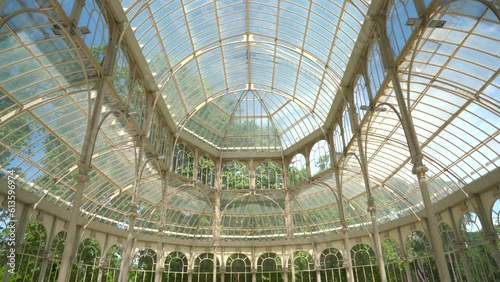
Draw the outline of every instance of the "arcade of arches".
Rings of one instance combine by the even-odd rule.
[[[316,0],[312,1],[262,0],[171,0],[0,0],[0,277],[5,281],[201,282],[440,281],[500,281],[500,8],[497,0]]]

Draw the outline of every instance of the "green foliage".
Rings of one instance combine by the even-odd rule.
[[[133,258],[131,270],[129,274],[129,281],[154,281],[157,258],[156,252],[150,249],[140,249]]]
[[[203,184],[213,188],[215,187],[215,180],[216,174],[215,165],[213,161],[208,157],[207,156],[203,156],[199,158],[198,163],[198,172],[197,176],[199,181]]]
[[[9,168],[9,160],[15,156],[14,151],[18,152],[25,148],[31,141],[31,136],[34,129],[35,124],[31,124],[32,118],[27,113],[23,113],[9,120],[6,124],[2,124],[0,127],[0,136],[6,138],[3,142],[10,145],[10,149],[5,149],[0,146],[0,166],[5,168]]]
[[[316,282],[316,273],[314,267],[314,260],[311,254],[307,252],[303,251],[295,251],[293,254],[293,261],[295,272],[295,282]],[[292,281],[292,276],[294,274],[290,271],[288,274],[288,281]],[[290,268],[291,268],[292,263],[291,258],[287,261]]]
[[[331,166],[330,156],[329,154],[325,154],[325,155],[320,156],[316,162],[316,167],[319,169],[317,173],[318,173],[330,168]]]
[[[237,162],[232,162],[225,165],[222,171],[222,190],[232,190],[249,189],[249,172],[247,167],[243,163]]]
[[[107,46],[103,45],[93,45],[95,46],[90,46],[88,47],[90,50],[93,57],[98,61],[101,66],[103,65],[104,57],[104,56],[106,53]]]
[[[292,186],[292,187],[307,178],[307,172],[305,167],[300,169],[293,166],[289,166],[289,170],[288,170],[290,182],[290,186]]]
[[[404,261],[401,260],[400,253],[400,246],[395,240],[388,238],[383,241],[382,245],[382,249],[384,256],[385,265],[386,269],[386,273],[389,281],[399,282],[403,282],[402,277],[406,276],[405,275],[405,268]]]
[[[283,189],[283,183],[282,166],[274,162],[264,162],[256,167],[255,176],[256,174],[255,181],[256,189]]]
[[[179,174],[191,179],[193,178],[194,164],[194,156],[190,149],[186,145],[182,144],[177,144],[174,149],[173,171]]]
[[[79,245],[78,253],[75,264],[73,264],[71,271],[71,276],[70,281],[86,282],[87,281],[96,281],[99,269],[100,252],[101,254],[99,243],[94,239],[86,239]]]
[[[123,249],[121,245],[113,245],[108,251],[106,255],[106,266],[103,270],[103,281],[108,282],[117,282],[118,280],[119,273],[121,264]]]

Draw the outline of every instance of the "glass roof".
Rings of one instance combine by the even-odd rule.
[[[18,186],[57,206],[71,210],[76,183],[75,176],[99,82],[106,83],[102,122],[93,150],[89,185],[85,188],[81,216],[123,229],[127,228],[132,199],[138,192],[136,232],[157,234],[165,195],[167,223],[164,231],[167,236],[193,239],[250,240],[300,238],[331,235],[340,232],[339,202],[344,210],[351,231],[371,228],[366,199],[367,191],[358,160],[353,156],[360,152],[346,106],[338,107],[338,113],[331,113],[335,102],[344,103],[343,98],[335,95],[341,79],[346,75],[352,78],[354,103],[367,160],[370,191],[375,199],[380,224],[423,210],[422,200],[401,122],[389,105],[398,108],[394,86],[384,68],[378,41],[365,39],[362,55],[352,56],[368,4],[355,1],[245,1],[182,2],[178,1],[122,1],[121,13],[131,22],[127,35],[137,40],[140,51],[133,49],[129,40],[117,47],[116,67],[110,79],[101,79],[109,34],[106,16],[112,12],[110,7],[91,0],[86,1],[78,26],[88,26],[90,34],[73,36],[64,28],[74,1],[1,1],[0,53],[0,176],[8,170],[15,170]],[[417,15],[411,0],[404,5],[388,4],[386,31],[398,63],[397,72],[424,156],[432,201],[437,202],[491,173],[497,173],[500,165],[500,60],[497,16],[479,1],[458,1],[439,8],[432,18],[446,21],[442,28],[428,28],[419,36],[412,36],[416,29],[405,24],[407,17]],[[219,151],[252,152],[281,152],[322,126],[332,131],[316,144],[307,144],[283,157],[270,160],[245,158],[225,171],[221,165],[237,160],[206,155],[202,149],[176,156],[178,163],[185,164],[189,171],[171,169],[164,186],[158,169],[169,161],[150,156],[172,155],[175,134],[184,130]],[[137,137],[146,115],[147,80],[141,77],[138,63],[141,59],[147,64],[164,99],[154,111],[150,136],[144,141],[147,160],[138,190],[134,191],[136,167]],[[274,175],[266,171],[255,177],[252,167],[263,161],[274,161],[260,169],[273,167]],[[338,187],[329,156],[335,153],[342,187]],[[362,56],[365,61],[358,70],[348,73],[348,65]],[[199,161],[202,157],[214,161],[205,167],[201,178]],[[295,155],[298,169],[291,174],[285,171]],[[366,111],[366,106],[381,103],[386,111]],[[261,190],[252,187],[251,176],[259,179]],[[174,120],[176,128],[167,127],[169,116]],[[241,181],[240,190],[229,186]],[[271,177],[279,182],[268,186]],[[225,174],[217,179],[217,170]],[[227,180],[231,173],[238,176]],[[298,175],[297,179],[283,178]],[[204,177],[212,182],[199,181]]]
[[[219,150],[282,151],[322,126],[328,113],[364,19],[361,12],[367,9],[367,3],[354,1],[355,6],[347,1],[137,1],[123,0],[122,4],[141,48],[173,118],[180,129],[189,132]]]

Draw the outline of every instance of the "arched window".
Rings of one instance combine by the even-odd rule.
[[[382,242],[382,250],[383,252],[386,271],[387,281],[405,281],[406,277],[403,261],[401,259],[401,255],[400,246],[394,239],[388,238]]]
[[[331,167],[330,154],[328,144],[325,140],[320,140],[312,147],[309,158],[310,162],[311,175],[313,176],[321,172],[330,168]]]
[[[456,252],[455,241],[455,235],[452,229],[448,224],[443,222],[443,223],[439,224],[439,229],[443,244],[444,252],[445,250],[445,255],[447,262],[451,267],[450,272],[451,277],[453,277],[455,281],[465,281],[467,280],[464,274],[464,271],[459,256]]]
[[[379,268],[376,264],[376,259],[375,254],[372,248],[365,244],[357,244],[352,247],[351,252],[353,271],[355,281],[376,281],[380,280]]]
[[[129,87],[131,83],[130,68],[126,54],[121,47],[119,47],[117,56],[117,60],[113,77],[113,85],[115,90],[121,99],[124,104],[127,104],[128,102]]]
[[[59,269],[65,244],[66,232],[61,230],[54,238],[51,246],[49,259],[44,281],[56,281],[59,273]]]
[[[132,265],[129,277],[132,281],[153,282],[155,278],[155,273],[157,258],[156,252],[150,249],[141,249],[137,251],[132,260]]]
[[[370,86],[372,95],[376,96],[377,93],[386,75],[382,62],[379,45],[377,41],[374,41],[372,44],[371,49],[368,56],[367,76],[370,82],[369,84]]]
[[[99,263],[101,254],[101,250],[99,244],[96,240],[91,238],[86,239],[80,243],[77,255],[76,261],[73,265],[70,281],[97,281],[99,268]]]
[[[89,48],[94,58],[102,65],[104,60],[104,56],[106,51],[107,44],[109,40],[109,33],[106,20],[101,10],[99,5],[96,0],[92,0],[88,1],[85,1],[85,6],[83,7],[78,26],[87,26],[92,32],[88,34],[83,34],[83,39],[85,43]]]
[[[361,120],[362,120],[365,115],[368,111],[365,109],[361,109],[362,106],[369,106],[371,102],[369,94],[367,88],[366,89],[365,79],[363,75],[359,75],[356,84],[354,88],[354,102],[356,110],[356,112]]]
[[[430,246],[427,238],[422,231],[412,231],[408,236],[406,243],[406,250],[409,260],[409,266],[412,280],[417,281],[439,281],[439,277],[437,272],[435,259],[430,255]]]
[[[215,270],[217,274],[217,281],[220,281],[220,275],[218,274],[220,269],[220,265],[218,260],[213,254],[209,253],[204,253],[195,258],[194,267],[193,282],[198,282],[213,281],[214,273],[214,264],[215,266]]]
[[[322,281],[343,281],[347,279],[346,275],[346,271],[343,265],[343,257],[341,252],[334,248],[328,248],[322,252],[320,256],[321,278]]]
[[[250,259],[245,255],[240,253],[236,253],[229,256],[226,263],[225,281],[252,282],[251,264]]]
[[[44,254],[46,242],[46,232],[44,227],[39,221],[31,221],[28,225],[25,232],[21,251],[16,254],[16,274],[23,278],[23,281],[38,281],[38,278]]]
[[[479,281],[495,281],[500,277],[500,273],[496,266],[493,257],[493,250],[490,242],[485,240],[481,221],[479,217],[475,212],[469,211],[464,214],[460,223],[461,235],[466,244],[466,248],[465,252],[467,256],[473,277],[477,277]]]
[[[184,176],[188,178],[193,178],[194,162],[194,156],[190,149],[186,145],[182,144],[177,144],[174,150],[173,171],[180,175]]]
[[[257,282],[264,282],[271,281],[269,282],[279,281],[283,281],[282,262],[281,258],[274,253],[264,253],[258,258],[257,265]]]
[[[163,277],[163,281],[168,282],[173,281],[184,282],[188,282],[188,277],[187,273],[188,269],[188,261],[186,257],[182,252],[174,251],[167,256],[165,260],[165,268]]]
[[[333,143],[335,150],[335,154],[340,155],[338,154],[342,154],[345,148],[345,146],[342,134],[341,128],[339,124],[337,124],[336,123],[335,128],[333,135]]]
[[[410,26],[406,25],[408,18],[418,18],[418,17],[414,3],[410,0],[395,0],[392,4],[388,10],[387,23],[386,28],[386,32],[388,36],[391,43],[392,48],[396,57],[400,52],[409,38],[414,28]]]
[[[131,116],[138,125],[142,127],[144,115],[143,113],[146,108],[145,99],[146,95],[145,92],[144,87],[139,79],[139,77],[135,76],[131,85],[131,95],[130,100],[127,106],[128,106],[130,113],[135,113]],[[164,154],[164,152],[159,152],[158,143],[160,143],[164,140],[168,140],[167,136],[160,133],[161,138],[154,146],[158,153],[159,154]],[[160,122],[159,127],[160,131],[162,127]]]
[[[288,281],[292,281],[292,275],[295,274],[295,281],[305,281],[316,282],[316,275],[314,265],[314,260],[311,254],[305,251],[295,251],[293,254],[294,272],[293,274],[290,270],[289,274]],[[290,259],[288,265],[291,265]]]
[[[256,179],[255,181],[256,189],[283,189],[283,181],[282,166],[274,162],[263,162],[256,167],[255,175]]]
[[[212,188],[216,187],[215,186],[215,180],[216,174],[215,165],[213,161],[213,160],[206,156],[203,156],[199,158],[198,163],[198,172],[197,176],[199,182]]]
[[[305,156],[299,153],[294,156],[291,161],[288,167],[288,171],[289,179],[290,186],[294,186],[302,181],[307,178],[306,161]]]
[[[345,146],[347,146],[351,140],[353,135],[351,123],[350,119],[348,106],[345,107],[342,118],[343,136],[344,136]]]
[[[157,111],[153,111],[152,115],[151,126],[150,130],[149,139],[157,154],[161,156],[165,157],[170,150],[169,145],[170,147],[170,134],[167,128],[162,121],[162,117]],[[137,107],[142,107],[142,101],[138,101]],[[131,111],[142,112],[136,109],[131,109]],[[137,91],[133,92],[137,94]],[[140,115],[134,115],[135,117]],[[143,96],[145,94],[140,94]],[[131,107],[135,105],[132,104]],[[141,116],[142,119],[142,113]]]
[[[222,190],[232,190],[249,189],[249,172],[247,167],[243,163],[237,162],[230,162],[223,167],[222,174]]]
[[[123,251],[123,247],[120,245],[112,245],[107,252],[105,259],[105,265],[103,269],[103,281],[118,281]]]

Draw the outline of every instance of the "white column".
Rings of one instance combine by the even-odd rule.
[[[118,281],[121,282],[127,282],[128,280],[129,271],[131,263],[133,246],[134,235],[133,232],[135,221],[135,217],[136,216],[131,213],[131,215],[129,215],[129,225],[127,235],[127,239],[123,249],[123,254],[121,263],[120,268],[119,278]],[[132,206],[130,210],[136,210],[136,206]]]
[[[378,37],[380,45],[382,59],[384,67],[392,81],[393,87],[399,110],[398,116],[400,120],[407,140],[413,166],[413,172],[417,177],[427,218],[429,225],[429,230],[430,240],[433,248],[441,282],[451,282],[451,278],[448,269],[437,220],[427,184],[426,176],[427,168],[423,163],[423,157],[411,115],[407,107],[394,61],[394,55],[388,38],[385,32],[385,22],[382,17],[378,17],[373,22],[378,30]]]
[[[98,84],[98,93],[93,105],[92,113],[90,119],[86,132],[78,165],[78,173],[76,177],[76,185],[70,215],[70,220],[68,223],[68,229],[57,282],[65,282],[69,280],[70,266],[72,260],[71,255],[74,254],[77,223],[79,216],[83,193],[88,184],[89,180],[88,174],[89,174],[93,151],[96,139],[98,135],[103,102],[107,91],[108,81],[116,63],[117,48],[115,48],[118,38],[118,25],[110,21],[110,31],[111,37],[104,60],[103,66],[104,74]]]
[[[109,234],[106,234],[105,241],[104,245],[102,249],[102,253],[100,257],[99,264],[99,269],[98,273],[97,282],[102,282],[103,271],[106,264],[106,253],[108,248],[109,240]]]
[[[83,196],[83,192],[87,185],[89,179],[87,174],[78,174],[76,177],[76,183],[77,181],[76,189],[73,200],[73,206],[70,213],[70,218],[68,224],[67,232],[65,241],[65,245],[61,260],[58,277],[58,282],[64,282],[69,281],[69,275],[71,271],[71,264],[75,258],[71,256],[78,247],[78,245],[75,246],[76,233],[77,229],[77,224],[79,217],[80,208]]]
[[[356,138],[359,156],[359,158],[355,156],[359,162],[363,178],[365,189],[367,194],[368,210],[371,219],[372,227],[373,239],[377,264],[378,264],[382,282],[386,282],[387,281],[385,268],[379,232],[378,223],[376,212],[376,205],[371,190],[369,177],[368,166],[364,150],[364,146],[361,135],[361,129],[359,125],[358,116],[355,111],[355,107],[353,99],[352,87],[345,87],[344,95],[349,96],[347,97],[348,103],[348,111],[351,123],[353,134]]]
[[[412,278],[410,268],[408,261],[408,256],[406,251],[405,244],[403,240],[401,231],[399,227],[398,226],[397,232],[398,230],[398,239],[401,251],[401,255],[402,259],[404,262],[405,267],[406,281],[408,282],[412,282]]]
[[[163,245],[162,240],[162,236],[159,236],[159,238],[157,244],[157,254],[156,269],[155,282],[162,282],[162,278],[164,270],[165,270],[164,265],[165,258],[164,253]]]
[[[288,267],[284,267],[282,270],[283,272],[283,276],[284,282],[288,282],[288,275],[289,269]]]
[[[349,230],[347,226],[342,229],[344,234],[344,251],[343,264],[346,269],[347,281],[350,282],[354,282],[354,278],[352,262],[351,255],[351,249],[349,235],[348,236]]]
[[[45,247],[44,255],[43,260],[41,267],[41,269],[39,275],[38,282],[43,282],[44,280],[48,264],[49,258],[50,260],[52,244],[55,236],[55,231],[57,223],[57,218],[58,217],[54,216],[52,218],[52,222],[46,246]]]
[[[217,249],[217,245],[214,245],[213,252],[214,257],[213,266],[213,282],[218,282],[217,279],[217,255],[216,257]]]
[[[450,216],[451,226],[455,236],[455,242],[453,247],[458,251],[460,258],[461,263],[465,273],[466,279],[468,281],[474,281],[473,278],[470,268],[469,262],[464,250],[465,246],[459,229],[456,223],[455,218],[451,209],[447,209]]]

